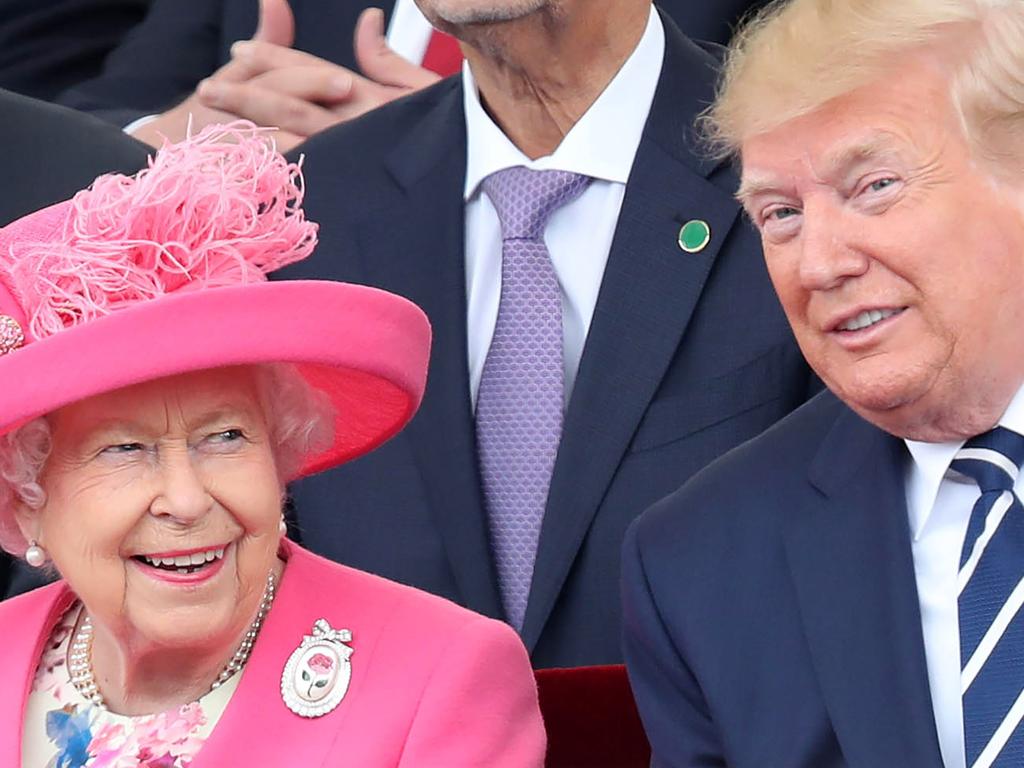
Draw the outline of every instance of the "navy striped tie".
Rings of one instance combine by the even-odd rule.
[[[1019,610],[1024,600],[1024,508],[1013,490],[1024,456],[1024,436],[1000,426],[969,441],[956,455],[951,468],[977,481],[982,494],[973,507],[962,551],[958,581],[958,601],[961,651],[961,683],[967,765],[971,768],[1024,765],[1024,728],[1019,727],[1024,713],[1024,614]]]

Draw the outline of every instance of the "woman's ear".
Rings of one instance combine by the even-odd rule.
[[[19,500],[14,504],[14,512],[15,520],[26,542],[34,542],[40,546],[44,546],[41,521],[41,511],[36,509],[32,509]]]

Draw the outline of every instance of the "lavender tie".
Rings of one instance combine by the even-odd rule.
[[[544,510],[562,427],[563,409],[563,356],[561,290],[543,236],[553,211],[580,196],[592,178],[564,171],[534,171],[520,166],[493,173],[483,181],[483,189],[497,210],[502,232],[502,281],[497,323],[481,376],[476,409],[476,425],[483,489],[489,517],[491,541],[503,603],[509,623],[518,630],[522,628]]]

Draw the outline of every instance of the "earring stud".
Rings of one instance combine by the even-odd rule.
[[[27,563],[33,567],[38,568],[44,565],[47,559],[45,550],[37,544],[35,540],[31,540],[26,550],[24,556]]]

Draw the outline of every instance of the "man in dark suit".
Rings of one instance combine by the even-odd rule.
[[[281,129],[278,146],[287,149],[326,126],[345,120],[436,81],[436,76],[418,66],[422,62],[409,51],[399,51],[414,64],[393,54],[384,42],[384,32],[398,3],[412,5],[412,0],[381,3],[382,14],[365,14],[366,0],[290,0],[231,0],[155,0],[147,19],[110,55],[103,73],[61,95],[60,102],[127,127],[144,115],[160,117],[133,130],[137,137],[158,146],[164,134],[174,140],[182,137],[191,113],[194,127],[241,117]],[[741,15],[763,4],[764,0],[665,0],[663,8],[691,38],[724,42]],[[260,44],[233,56],[232,44],[255,36]]]
[[[368,283],[408,296],[426,311],[434,328],[434,344],[425,402],[408,430],[367,458],[299,484],[293,490],[299,534],[306,545],[333,558],[431,591],[517,625],[537,667],[619,662],[618,552],[626,527],[641,510],[719,454],[767,427],[806,399],[810,377],[768,283],[755,237],[730,193],[736,182],[731,166],[702,157],[690,124],[713,95],[717,63],[646,0],[582,0],[524,3],[513,0],[472,0],[464,13],[506,12],[512,20],[474,23],[443,20],[446,0],[423,1],[427,15],[462,39],[472,79],[454,78],[313,138],[304,145],[308,216],[320,223],[320,244],[311,259],[282,273],[289,278],[315,277]],[[533,298],[511,296],[513,276],[503,275],[516,239],[498,209],[508,201],[489,184],[525,169],[584,185],[542,228],[549,254],[535,266],[556,270],[556,306],[536,307]],[[533,421],[551,395],[548,374],[558,382],[555,440]],[[560,344],[547,348],[548,333],[531,326],[562,303]],[[509,556],[508,498],[524,527],[522,547]],[[510,331],[507,312],[526,306],[525,339]],[[535,189],[518,198],[528,204],[552,192]],[[502,424],[520,432],[521,444],[501,433]],[[543,471],[529,460],[543,455],[549,463]]]
[[[149,148],[100,120],[0,89],[0,143],[5,149],[3,182],[0,186],[0,227],[30,212],[68,198],[88,184],[98,175],[105,172],[133,173],[146,164]],[[5,554],[0,554],[0,595],[7,590],[9,560]],[[32,572],[22,569],[20,591],[35,585]]]
[[[1024,39],[1024,6],[1019,3],[879,3],[794,1],[775,10],[736,53],[710,123],[722,146],[742,157],[741,201],[761,232],[768,270],[801,348],[829,389],[767,432],[716,462],[636,521],[624,545],[624,616],[626,664],[658,766],[914,768],[1021,765],[1024,760],[1024,614],[1024,511],[1019,467],[1024,460],[1024,356],[1018,336],[1024,316],[1023,92],[1024,48],[1006,41]],[[794,57],[775,56],[782,42]]]

